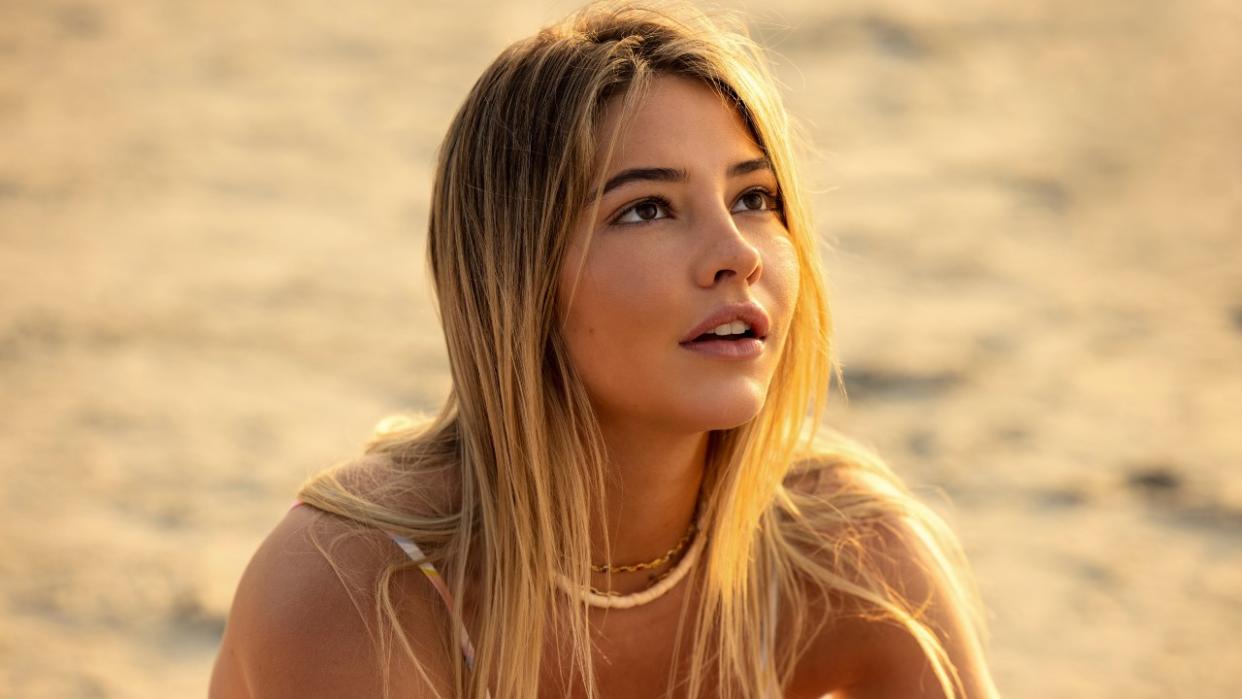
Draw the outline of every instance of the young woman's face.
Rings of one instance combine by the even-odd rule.
[[[578,212],[577,226],[559,282],[561,304],[569,304],[563,331],[571,357],[602,421],[644,425],[667,431],[702,431],[735,427],[753,418],[762,406],[787,334],[800,276],[794,247],[782,220],[776,177],[737,111],[701,83],[680,77],[660,76],[656,80],[619,139],[605,176],[596,217],[592,218],[590,204]],[[619,107],[616,100],[606,108],[599,135],[602,145],[617,126]],[[744,329],[737,322],[747,324],[741,337],[707,340],[719,325],[729,333]],[[582,275],[570,297],[579,263]]]

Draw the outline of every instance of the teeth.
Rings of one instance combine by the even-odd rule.
[[[734,322],[722,324],[707,332],[718,336],[737,335],[745,333],[749,327],[744,321],[735,321]]]

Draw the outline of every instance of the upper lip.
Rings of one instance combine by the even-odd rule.
[[[745,322],[759,339],[765,339],[770,325],[769,317],[762,307],[754,302],[738,302],[725,305],[716,309],[684,336],[681,342],[686,343],[715,328],[722,324],[737,321]]]

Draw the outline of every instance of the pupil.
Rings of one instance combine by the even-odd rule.
[[[751,192],[746,195],[744,202],[748,209],[760,209],[763,205],[763,196],[758,192]]]
[[[653,203],[648,202],[639,205],[636,211],[641,220],[650,220],[655,218],[658,212],[656,205]]]

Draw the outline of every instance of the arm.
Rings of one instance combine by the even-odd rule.
[[[345,538],[330,549],[344,580],[308,537],[308,525],[319,516],[306,507],[293,509],[261,545],[239,582],[211,680],[210,699],[260,699],[315,696],[382,696],[382,661],[373,642],[375,627],[375,583],[393,548],[389,540]],[[396,644],[389,657],[391,696],[421,697],[451,696],[447,670],[452,663],[436,632],[443,616],[431,587],[416,570],[394,576],[394,603],[418,658],[431,676],[423,676],[404,656]],[[323,517],[317,528],[326,543],[334,540],[330,518]]]

